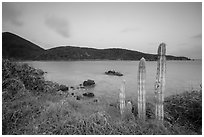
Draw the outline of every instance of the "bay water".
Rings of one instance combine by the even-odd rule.
[[[93,92],[98,96],[103,96],[109,98],[117,98],[120,91],[119,90],[123,80],[125,80],[126,86],[126,94],[127,98],[133,98],[137,97],[137,90],[138,86],[137,83],[138,67],[139,61],[28,61],[27,63],[35,68],[41,69],[46,72],[44,79],[59,83],[60,84],[64,84],[70,87],[71,86],[76,87],[83,83],[83,81],[90,79],[95,81],[96,85],[95,87],[90,89]],[[202,80],[202,60],[196,60],[194,61],[167,61],[166,66],[167,66],[166,77],[166,89],[164,95],[167,96],[174,94],[180,93],[186,91],[198,90],[201,88]],[[146,61],[146,91],[147,97],[154,97],[154,86],[156,78],[156,74],[157,62],[155,61]],[[120,77],[118,76],[114,76],[106,75],[105,72],[109,70],[115,70],[125,75]]]

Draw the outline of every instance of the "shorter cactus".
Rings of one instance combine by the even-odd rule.
[[[126,104],[124,115],[122,120],[129,121],[129,120],[134,121],[135,120],[134,116],[132,112],[132,105],[131,101],[128,101]]]
[[[126,107],[127,112],[128,114],[132,114],[132,105],[131,101],[128,101]]]
[[[120,111],[121,117],[123,117],[125,109],[125,80],[123,80],[120,90],[119,97],[120,107]]]

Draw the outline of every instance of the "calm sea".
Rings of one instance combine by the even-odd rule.
[[[39,68],[47,72],[44,77],[49,80],[70,86],[77,86],[85,81],[83,80],[91,79],[95,81],[96,85],[94,88],[90,89],[98,96],[114,97],[118,95],[122,80],[126,80],[126,96],[131,98],[137,96],[137,81],[138,67],[139,61],[34,61],[30,62],[25,62],[36,68]],[[202,60],[197,60],[195,61],[167,61],[166,83],[166,87],[165,96],[168,96],[174,94],[192,90],[200,89],[200,84],[202,84]],[[154,96],[154,85],[156,77],[156,73],[157,61],[146,61],[146,93],[148,97]],[[118,71],[124,74],[122,77],[105,75],[104,72],[109,70],[113,70]]]

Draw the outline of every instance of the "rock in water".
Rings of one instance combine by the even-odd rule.
[[[70,89],[65,85],[60,85],[59,88],[59,90],[64,91],[68,91]]]
[[[88,80],[83,82],[83,86],[94,86],[95,84],[94,80]]]
[[[117,72],[113,70],[108,70],[110,71],[105,72],[105,74],[110,75],[119,76],[123,76],[123,74],[119,72]]]
[[[76,100],[80,100],[82,97],[83,96],[76,96]]]
[[[83,96],[90,97],[94,97],[94,93],[88,92],[87,93],[83,93]]]

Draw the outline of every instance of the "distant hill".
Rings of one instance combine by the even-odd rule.
[[[3,53],[3,57],[6,58],[11,58],[25,60],[139,60],[143,57],[147,60],[148,60],[152,61],[157,59],[157,55],[155,54],[149,54],[131,50],[117,48],[101,49],[87,48],[67,46],[64,46],[53,48],[46,50],[14,34],[7,32],[6,32],[2,34]],[[166,60],[189,60],[188,58],[184,57],[177,57],[168,55]]]
[[[157,56],[152,54],[147,54],[140,52],[123,49],[114,48],[110,49],[99,49],[89,48],[75,47],[69,46],[66,46],[62,47],[58,47],[47,50],[37,59],[42,60],[97,60],[95,59],[100,60],[139,60],[142,58],[140,57],[145,57],[145,59],[152,60],[156,60]]]
[[[7,32],[3,32],[5,33],[2,33],[2,54],[3,58],[11,58],[23,60],[34,60],[36,58],[45,51],[44,49],[23,38],[16,35],[12,33]]]
[[[149,54],[136,51],[129,50],[116,48],[104,49],[85,48],[79,47],[66,46],[62,46],[60,47],[52,48],[48,50],[47,50],[36,59],[41,60],[140,60],[143,56],[146,60],[151,61],[157,60],[157,55],[155,54]],[[184,57],[177,57],[168,55],[166,56],[167,60],[189,60],[188,58]]]

